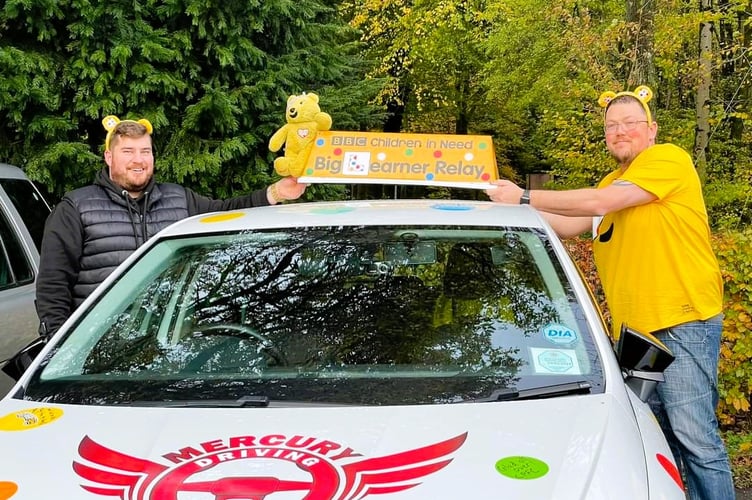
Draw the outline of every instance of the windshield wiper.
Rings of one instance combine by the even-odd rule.
[[[147,400],[140,400],[125,402],[127,406],[177,408],[175,407],[196,408],[231,408],[254,407],[268,407],[270,402],[268,396],[260,396],[253,395],[249,396],[244,396],[235,400],[210,399],[202,400],[165,400],[161,401]]]
[[[584,380],[571,382],[551,385],[519,390],[514,387],[494,390],[490,396],[486,398],[481,398],[463,401],[464,402],[490,402],[516,400],[541,399],[576,394],[590,394],[591,384]]]

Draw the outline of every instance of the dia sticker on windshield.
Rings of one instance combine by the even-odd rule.
[[[562,345],[569,345],[575,343],[578,339],[577,333],[567,326],[560,324],[547,324],[542,330],[543,335],[546,340],[552,343]]]

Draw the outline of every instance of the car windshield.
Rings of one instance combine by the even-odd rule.
[[[256,400],[288,404],[387,405],[456,403],[494,399],[494,395],[571,383],[585,384],[592,393],[604,390],[601,365],[583,309],[544,231],[523,228],[380,226],[341,226],[262,230],[174,238],[161,241],[135,262],[89,309],[46,358],[26,387],[24,398],[76,404],[135,404],[155,402]]]

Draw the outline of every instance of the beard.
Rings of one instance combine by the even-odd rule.
[[[142,181],[135,182],[131,181],[126,181],[124,186],[121,187],[130,192],[141,192],[145,190],[149,183],[152,177],[148,177],[146,180]]]
[[[611,150],[609,151],[613,159],[621,166],[625,166],[631,164],[631,163],[637,155],[631,150],[615,151]]]
[[[131,193],[142,193],[151,181],[153,177],[153,172],[147,175],[145,174],[135,174],[128,170],[123,171],[121,170],[118,175],[112,175],[112,168],[110,171],[110,179],[121,188]]]

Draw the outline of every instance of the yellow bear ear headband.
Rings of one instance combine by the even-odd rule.
[[[120,120],[117,116],[109,115],[102,120],[102,123],[107,132],[105,143],[105,150],[110,150],[110,142],[113,132],[118,124],[126,122],[137,123],[145,127],[148,134],[151,135],[153,130],[152,125],[149,120],[143,118],[136,121],[134,120]]]
[[[599,105],[604,108],[607,108],[612,101],[617,98],[623,96],[630,96],[637,100],[642,106],[645,111],[649,125],[652,124],[652,116],[649,108],[648,103],[653,97],[653,91],[648,87],[644,85],[641,85],[632,92],[628,91],[624,91],[617,93],[610,91],[603,92],[598,100]]]

